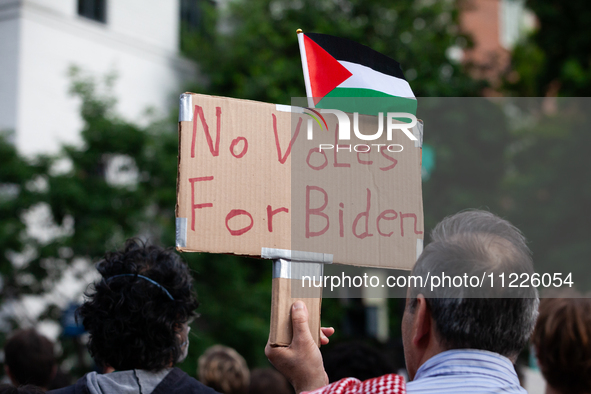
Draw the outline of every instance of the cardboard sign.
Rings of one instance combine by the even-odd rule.
[[[422,125],[418,124],[408,133],[391,126],[403,122],[384,113],[382,117],[347,114],[349,121],[349,140],[345,123],[334,114],[314,112],[301,108],[235,99],[184,93],[181,99],[181,109],[179,125],[179,155],[176,216],[177,220],[177,250],[224,253],[274,258],[290,252],[294,260],[331,262],[350,265],[410,269],[422,249],[423,233],[423,219],[421,185],[421,155]]]

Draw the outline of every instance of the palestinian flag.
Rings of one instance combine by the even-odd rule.
[[[347,39],[316,33],[304,33],[298,30],[298,37],[309,107],[314,108],[337,109],[347,112],[357,112],[363,114],[376,115],[380,112],[406,112],[416,115],[417,102],[409,84],[404,77],[400,64],[394,60],[370,48]]]

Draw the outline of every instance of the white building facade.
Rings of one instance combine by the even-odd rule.
[[[67,73],[71,66],[76,66],[98,78],[115,71],[117,77],[113,92],[118,101],[116,111],[127,120],[142,123],[147,108],[155,109],[157,114],[164,115],[176,104],[184,84],[196,78],[195,64],[179,56],[180,0],[0,0],[0,130],[7,130],[12,133],[12,139],[21,153],[31,155],[42,152],[55,154],[63,143],[79,144],[82,121],[79,114],[79,102],[68,93],[71,81]]]

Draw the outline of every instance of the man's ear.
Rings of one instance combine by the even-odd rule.
[[[419,348],[425,349],[428,347],[431,336],[432,326],[431,314],[425,298],[422,294],[419,294],[416,299],[416,305],[414,313],[413,332],[411,340],[414,345]]]

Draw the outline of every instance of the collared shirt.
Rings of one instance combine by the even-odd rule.
[[[442,394],[451,393],[455,394],[464,393],[512,393],[527,394],[526,390],[521,387],[512,362],[505,357],[493,352],[471,349],[448,350],[438,354],[426,361],[418,370],[413,381],[406,384],[407,394],[437,393]]]

